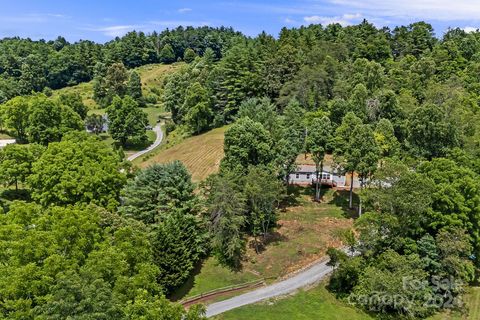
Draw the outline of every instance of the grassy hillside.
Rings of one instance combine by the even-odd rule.
[[[148,155],[143,158],[139,159],[134,164],[142,168],[146,167],[154,163],[163,163],[170,162],[174,160],[179,160],[183,162],[190,172],[194,181],[197,182],[203,180],[209,175],[218,171],[220,162],[223,157],[223,149],[224,133],[227,127],[222,127],[210,131],[201,135],[190,137],[168,149],[162,149],[152,155]]]
[[[143,111],[147,113],[150,126],[155,125],[159,119],[159,116],[163,116],[167,115],[162,106],[161,99],[164,80],[167,75],[176,71],[184,64],[182,63],[176,63],[171,65],[157,64],[146,65],[135,69],[140,75],[142,83],[142,89],[144,96],[151,95],[155,95],[157,98],[157,104],[143,108]],[[79,93],[85,105],[87,105],[89,109],[89,114],[104,114],[106,109],[99,109],[93,98],[93,82],[89,82],[53,91],[53,96],[58,96],[63,93]],[[151,131],[147,131],[148,141],[150,142],[146,145],[132,146],[126,146],[125,152],[127,156],[137,151],[145,148],[155,140],[155,133]],[[100,135],[103,141],[109,145],[113,143],[113,139],[106,133]]]
[[[146,65],[135,69],[140,75],[142,83],[142,90],[145,96],[154,93],[159,99],[161,96],[162,88],[165,76],[178,70],[185,63],[176,63],[171,65],[157,64]],[[85,104],[91,109],[97,109],[96,103],[93,99],[93,81],[86,83],[82,83],[74,86],[68,87],[53,91],[53,96],[57,96],[63,93],[76,93],[80,94]]]
[[[264,320],[270,319],[283,320],[309,319],[322,320],[371,320],[373,318],[363,312],[356,309],[338,300],[330,293],[326,290],[324,282],[316,288],[306,291],[301,291],[290,297],[275,300],[271,300],[257,304],[238,308],[213,318],[219,320],[245,320],[249,319]]]
[[[214,318],[218,320],[245,320],[250,319],[263,320],[272,319],[281,320],[286,319],[290,320],[305,319],[326,320],[345,319],[372,320],[377,319],[343,302],[336,299],[325,287],[325,283],[322,283],[317,287],[307,291],[301,291],[293,296],[270,300],[265,302],[239,308],[220,315]],[[468,310],[465,314],[453,313],[453,314],[446,312],[429,318],[426,320],[475,320],[480,319],[480,288],[470,288],[468,293],[465,298]]]
[[[250,240],[242,270],[237,272],[233,272],[217,263],[215,258],[208,258],[190,279],[172,298],[179,299],[192,296],[215,289],[248,282],[253,280],[264,279],[269,283],[300,269],[323,257],[330,246],[341,247],[341,231],[351,227],[353,223],[349,211],[345,209],[344,204],[346,200],[345,194],[326,189],[323,203],[313,202],[313,195],[310,188],[294,188],[290,199],[285,209],[279,212],[278,226],[268,239],[267,244],[258,254],[254,251],[253,239]]]
[[[165,76],[178,70],[185,63],[177,63],[168,65],[160,64],[155,64],[145,65],[135,69],[139,74],[141,78],[143,91],[145,95],[149,93],[152,88],[162,88]]]

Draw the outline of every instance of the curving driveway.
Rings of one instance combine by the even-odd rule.
[[[325,278],[329,274],[333,271],[333,268],[327,265],[329,259],[316,263],[305,270],[288,279],[255,290],[229,299],[211,304],[207,306],[206,316],[211,317],[236,308],[271,298],[288,294],[293,292],[301,288],[309,286],[314,284]]]
[[[163,139],[163,132],[161,128],[161,124],[157,123],[155,127],[151,130],[156,133],[156,139],[153,144],[148,147],[148,148],[131,155],[127,158],[127,160],[132,161],[137,158],[151,151],[160,145]]]

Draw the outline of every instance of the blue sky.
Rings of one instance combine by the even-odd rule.
[[[147,32],[184,25],[231,26],[253,37],[264,30],[276,37],[282,26],[293,27],[315,23],[326,24],[336,22],[346,25],[358,23],[365,18],[379,26],[394,26],[421,20],[426,20],[434,25],[437,35],[441,35],[449,27],[459,27],[469,31],[480,27],[480,0],[297,0],[236,1],[232,0],[195,1],[133,0],[62,0],[2,0],[0,15],[0,37],[15,36],[50,39],[62,34],[69,41],[88,39],[104,42],[135,29]]]

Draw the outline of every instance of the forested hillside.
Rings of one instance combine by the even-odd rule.
[[[222,52],[228,48],[229,39],[237,35],[232,29],[224,28],[186,28],[180,27],[173,30],[168,30],[147,35],[142,32],[133,32],[104,44],[99,44],[86,40],[70,43],[60,36],[55,41],[33,41],[29,39],[7,38],[0,40],[0,103],[5,101],[17,95],[23,95],[44,90],[45,88],[56,89],[88,81],[94,78],[96,64],[100,62],[109,65],[115,62],[121,62],[128,68],[132,68],[147,64],[160,62],[169,63],[184,59],[184,54],[189,60],[189,54],[202,55],[208,47],[213,50],[216,59],[222,58]]]
[[[315,164],[316,176],[322,173],[327,154],[338,172],[360,180],[360,190],[348,189],[340,211],[357,218],[353,230],[341,231],[346,245],[358,255],[351,256],[333,248],[328,249],[334,271],[328,287],[336,296],[368,311],[396,318],[423,318],[445,309],[462,309],[461,298],[466,286],[477,281],[480,268],[480,117],[480,33],[453,29],[436,38],[432,27],[424,21],[388,30],[366,22],[344,28],[338,24],[282,29],[278,37],[262,33],[253,39],[226,28],[179,28],[149,35],[133,32],[105,44],[82,41],[70,45],[62,38],[50,42],[16,38],[0,40],[0,129],[17,139],[18,144],[0,149],[1,206],[0,225],[0,318],[11,319],[201,319],[202,307],[185,311],[165,298],[184,284],[201,261],[214,256],[220,265],[237,271],[242,269],[248,247],[260,255],[275,234],[280,209],[285,209],[294,197],[289,192],[289,174],[295,171],[297,156],[307,152]],[[133,142],[145,142],[148,119],[144,106],[158,102],[173,116],[165,130],[194,136],[229,123],[223,138],[223,156],[218,171],[196,185],[186,167],[179,160],[134,170],[124,159],[122,148]],[[142,89],[142,80],[134,67],[157,62],[169,64],[181,60],[186,62],[164,80],[152,98]],[[51,90],[92,80],[93,102],[106,116],[89,114],[80,94],[52,94]],[[311,200],[322,203],[326,194],[317,178]],[[115,144],[113,149],[98,138],[105,125]],[[192,139],[189,148],[199,148],[201,139]]]

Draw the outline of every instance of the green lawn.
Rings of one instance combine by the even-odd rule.
[[[441,313],[431,317],[427,320],[476,320],[480,319],[480,287],[472,287],[467,290],[467,293],[464,297],[464,302],[467,307],[466,314],[461,314],[457,312],[452,313],[448,312]]]
[[[333,320],[337,319],[346,320],[372,320],[377,318],[336,299],[325,287],[326,283],[322,283],[316,287],[307,291],[300,291],[293,296],[285,297],[235,309],[215,317],[216,320],[247,320],[251,319],[260,320],[266,319],[285,320],[302,320],[306,319],[319,320]],[[426,320],[476,320],[480,319],[480,287],[470,288],[468,293],[465,297],[465,301],[468,307],[468,311],[464,314],[445,312],[431,317]]]
[[[269,300],[259,304],[251,305],[239,308],[220,315],[213,318],[219,320],[248,320],[252,319],[259,320],[268,320],[272,319],[279,320],[302,320],[306,319],[319,320],[372,320],[373,318],[365,313],[350,306],[338,300],[330,293],[326,290],[324,282],[317,287],[307,291],[300,291],[292,296],[274,300]]]
[[[218,264],[215,258],[209,258],[203,262],[203,263],[199,268],[201,272],[193,275],[171,298],[175,300],[190,297],[216,289],[249,282],[261,279],[260,277],[248,272],[235,272],[219,265]]]

